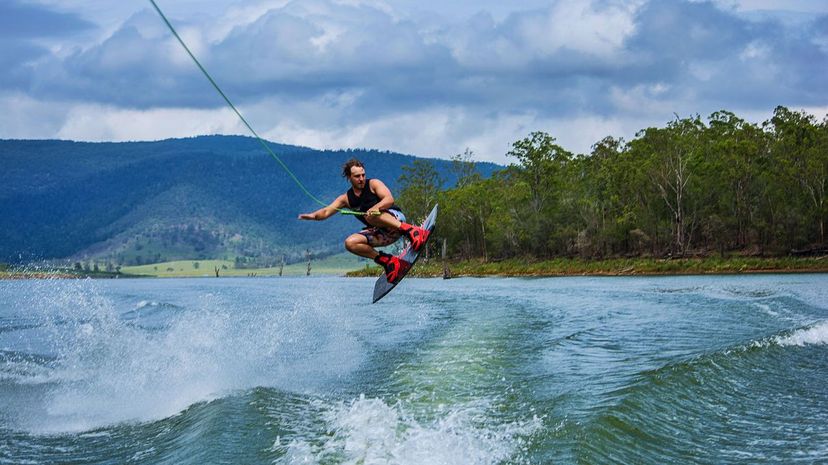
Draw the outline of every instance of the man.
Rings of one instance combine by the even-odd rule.
[[[356,216],[366,227],[345,239],[345,246],[348,251],[357,255],[371,259],[385,269],[387,280],[392,283],[396,283],[411,265],[397,257],[375,250],[375,247],[382,247],[395,243],[403,234],[409,239],[414,250],[418,251],[427,240],[429,232],[421,227],[405,223],[406,219],[400,208],[394,204],[394,199],[390,191],[384,183],[378,179],[366,179],[364,166],[358,159],[352,159],[344,164],[342,174],[351,183],[351,188],[345,193],[336,198],[331,204],[312,213],[300,214],[298,219],[323,221],[343,208],[364,212],[365,215]]]

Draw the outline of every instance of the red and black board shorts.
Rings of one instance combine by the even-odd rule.
[[[402,232],[399,230],[392,231],[387,229],[375,227],[367,227],[358,232],[366,237],[370,246],[375,247],[383,247],[394,243],[402,236]],[[405,215],[400,211],[393,209],[387,210],[387,212],[395,216],[399,221],[403,222],[407,221]]]

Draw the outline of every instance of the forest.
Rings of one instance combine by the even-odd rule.
[[[828,115],[821,121],[809,113],[778,106],[770,119],[760,124],[748,122],[730,111],[717,111],[704,120],[699,115],[671,120],[665,126],[642,129],[629,141],[608,136],[593,145],[589,154],[574,154],[559,145],[551,134],[536,131],[513,143],[507,155],[512,164],[486,178],[478,173],[471,149],[452,157],[452,170],[458,180],[447,189],[438,170],[428,160],[416,160],[404,169],[399,181],[398,200],[410,218],[423,218],[432,204],[439,203],[441,210],[436,237],[446,240],[449,256],[458,259],[481,259],[485,261],[519,257],[542,259],[565,257],[600,259],[618,257],[682,257],[719,255],[772,256],[825,253],[826,189],[828,174]]]

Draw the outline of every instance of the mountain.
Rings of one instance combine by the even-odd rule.
[[[20,263],[38,259],[98,260],[116,264],[138,264],[177,259],[224,258],[251,265],[273,264],[286,256],[289,262],[302,258],[307,250],[318,256],[341,251],[343,238],[360,227],[354,218],[338,215],[322,223],[296,220],[298,214],[319,208],[253,138],[238,136],[202,136],[153,142],[94,143],[53,140],[0,140],[0,262]],[[269,142],[271,148],[312,194],[327,204],[350,186],[340,175],[341,165],[352,156],[364,161],[369,177],[381,178],[396,193],[402,168],[417,159],[413,156],[373,150],[324,151]],[[450,160],[432,160],[448,187],[454,183]],[[478,163],[478,171],[485,177],[501,167],[488,163]]]

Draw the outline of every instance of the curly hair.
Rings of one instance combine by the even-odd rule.
[[[342,177],[348,178],[351,174],[351,168],[355,166],[359,167],[364,169],[364,164],[356,158],[352,158],[343,165],[342,170]]]

